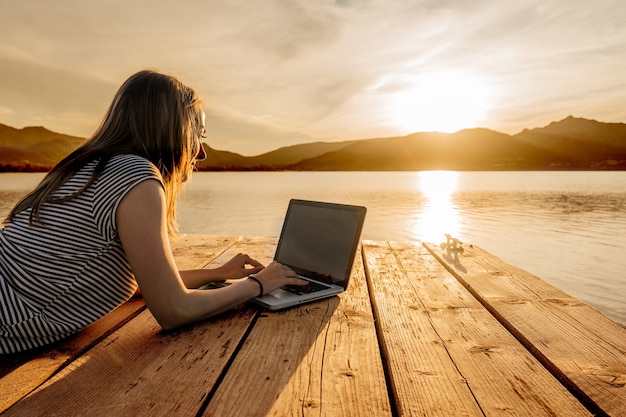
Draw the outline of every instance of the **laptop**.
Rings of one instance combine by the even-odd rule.
[[[274,257],[274,260],[291,268],[301,277],[310,283],[305,286],[289,286],[278,289],[269,294],[252,299],[253,302],[270,310],[277,310],[336,295],[346,290],[351,273],[355,256],[359,243],[366,212],[366,207],[325,202],[292,199],[289,203]]]

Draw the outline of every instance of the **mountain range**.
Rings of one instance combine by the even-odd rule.
[[[215,149],[204,144],[207,159],[199,164],[199,170],[276,170],[333,171],[365,170],[370,171],[464,170],[626,170],[626,123],[607,123],[570,116],[541,128],[526,129],[514,135],[506,134],[483,128],[468,129],[453,133],[421,132],[405,136],[329,142],[315,142],[284,147],[256,156],[245,156],[232,152]],[[42,127],[29,127],[18,129],[0,124],[0,168],[11,169],[18,167],[29,170],[49,168],[86,139],[52,132]]]

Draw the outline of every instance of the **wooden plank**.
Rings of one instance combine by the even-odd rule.
[[[193,326],[174,332],[163,332],[147,310],[85,354],[73,362],[41,387],[6,411],[6,416],[93,415],[122,416],[148,416],[195,415],[206,397],[254,316],[250,308],[230,313],[210,322]]]
[[[145,304],[141,298],[134,298],[129,301],[82,331],[76,335],[47,347],[24,353],[4,356],[0,367],[0,412],[6,409],[45,381],[56,372],[68,364],[77,357],[134,317],[145,308]],[[238,238],[221,236],[183,235],[173,243],[173,251],[180,269],[185,269],[204,266],[208,261],[214,258],[236,242]]]
[[[509,264],[481,249],[472,245],[467,245],[457,259],[447,254],[438,246],[430,244],[427,247],[457,278],[513,334],[560,380],[593,412],[599,415],[626,416],[626,329],[583,302],[567,294],[537,277]]]
[[[483,415],[463,377],[454,367],[444,347],[429,321],[428,314],[420,303],[415,301],[411,282],[402,270],[401,265],[387,243],[364,241],[363,248],[366,272],[379,336],[379,340],[386,363],[390,389],[393,395],[399,416],[446,416],[455,415],[478,416]]]
[[[101,340],[145,309],[144,299],[134,298],[88,327],[78,334],[53,345],[33,351],[12,355],[3,356],[0,366],[0,412],[5,410],[43,383],[55,373]]]
[[[391,410],[366,286],[361,258],[357,256],[348,291],[342,295],[279,312],[264,312],[259,318],[219,388],[209,403],[204,416],[391,416]]]
[[[135,350],[129,349],[129,356],[134,354],[145,361],[134,359],[137,363],[145,363],[159,354],[158,350],[164,339],[177,337],[175,332],[161,334],[156,323],[147,310],[146,311],[119,332],[114,334],[96,348],[83,356],[52,380],[43,391],[63,396],[56,398],[44,396],[41,389],[26,400],[10,409],[6,414],[23,415],[46,415],[60,403],[57,398],[64,398],[62,392],[75,389],[79,393],[81,388],[77,389],[67,382],[59,383],[67,375],[73,376],[65,380],[75,380],[89,387],[99,386],[93,382],[100,381],[99,389],[91,394],[96,397],[101,395],[102,387],[108,387],[107,381],[113,381],[111,372],[119,371],[116,367],[111,368],[111,360],[116,363],[126,357],[117,353],[116,347],[121,346],[120,352],[127,353],[125,337],[133,341],[137,340],[133,336],[147,330],[145,337],[150,341],[145,345],[152,349],[153,356],[144,358],[140,345]],[[129,320],[129,308],[138,305],[143,309],[144,304],[142,299],[133,299],[83,331],[76,338],[66,342],[62,349],[57,348],[40,356],[32,357],[24,355],[24,362],[0,380],[1,393],[5,409],[73,360],[96,342]],[[179,267],[185,269],[207,264],[207,258],[202,259],[201,252],[210,258],[222,253],[236,242],[237,238],[210,237],[204,236],[186,236],[174,244],[174,251]],[[230,331],[220,329],[228,325],[219,322],[206,337],[215,336],[229,346],[234,343],[226,334]],[[34,405],[43,394],[44,399],[43,410]],[[248,323],[252,318],[254,312],[247,312]],[[86,358],[103,358],[95,363]],[[79,407],[82,403],[76,400],[72,407]],[[193,335],[186,335],[192,344]],[[245,319],[246,313],[237,313]],[[215,373],[219,375],[220,370],[216,368]],[[109,370],[100,372],[102,367]],[[141,343],[141,336],[136,343]],[[208,344],[216,344],[213,340]],[[91,364],[85,368],[85,363]]]
[[[172,242],[172,251],[176,260],[177,266],[181,270],[197,268],[201,268],[212,262],[235,244],[242,239],[231,236],[208,235],[196,234],[186,234],[175,238]]]
[[[403,243],[384,244],[365,241],[364,249],[377,320],[388,360],[389,372],[399,415],[454,415],[521,416],[590,415],[586,409],[457,281],[454,277],[419,244]]]

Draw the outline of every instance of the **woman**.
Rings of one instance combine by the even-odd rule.
[[[184,271],[177,271],[169,241],[176,231],[175,211],[177,195],[191,174],[196,162],[205,156],[200,140],[205,130],[203,113],[200,100],[194,91],[173,77],[152,71],[141,71],[131,77],[121,86],[97,131],[88,141],[56,165],[35,189],[14,207],[0,232],[0,353],[12,353],[42,346],[74,334],[129,299],[139,287],[148,307],[163,329],[169,329],[211,317],[254,297],[288,284],[305,285],[289,268],[275,262],[265,267],[242,253],[219,268]],[[212,281],[250,276],[249,279],[215,290],[196,289]]]

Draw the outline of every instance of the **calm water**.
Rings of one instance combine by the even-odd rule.
[[[229,172],[225,173],[196,173],[188,186],[180,207],[179,222],[184,233],[273,236],[278,235],[288,200],[292,198],[312,199],[364,205],[369,209],[362,238],[377,240],[419,240],[439,243],[447,232],[467,243],[478,245],[506,261],[537,275],[572,295],[581,298],[621,323],[626,323],[626,172],[306,172]],[[41,179],[42,174],[0,174],[0,216],[4,217],[14,202]]]

